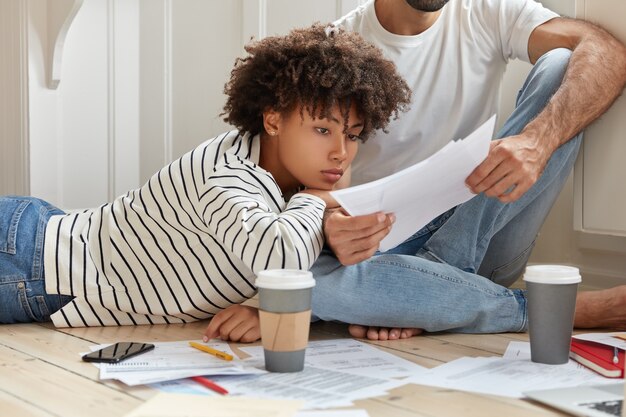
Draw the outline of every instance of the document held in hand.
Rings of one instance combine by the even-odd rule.
[[[588,368],[608,378],[624,378],[625,351],[616,347],[592,341],[580,340],[573,338],[571,343],[570,352],[570,357],[574,360]]]
[[[369,183],[331,192],[336,201],[352,216],[366,215],[377,212],[394,213],[396,220],[390,232],[381,242],[379,250],[386,251],[400,244],[439,215],[456,206],[471,199],[474,195],[465,184],[465,180],[470,174],[487,156],[495,125],[495,114],[466,138],[450,142],[435,154],[412,166],[386,177]]]

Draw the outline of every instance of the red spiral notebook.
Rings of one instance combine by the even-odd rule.
[[[591,341],[572,339],[570,350],[570,357],[581,364],[608,378],[624,378],[624,367],[626,359],[624,350],[618,349],[611,346]]]

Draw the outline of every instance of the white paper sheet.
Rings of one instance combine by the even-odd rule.
[[[305,365],[310,366],[346,372],[355,374],[380,378],[399,378],[411,376],[427,370],[427,368],[418,365],[365,343],[351,339],[335,339],[322,341],[310,341],[307,347],[305,359]],[[245,352],[256,358],[262,358],[264,349],[260,346],[240,348]]]
[[[246,368],[244,362],[236,358],[232,361],[226,361],[189,346],[188,341],[179,341],[175,342],[155,342],[155,349],[116,364],[100,364],[100,379],[117,379],[131,386],[180,379],[200,375],[222,375],[258,373],[265,373],[265,371],[253,368]],[[234,354],[226,342],[214,341],[206,344],[219,350],[232,354]],[[91,347],[94,351],[107,345]]]
[[[154,389],[173,394],[189,394],[200,395],[219,396],[222,395],[196,382],[189,378],[159,382],[147,385]]]
[[[531,351],[529,342],[513,341],[508,343],[509,344],[503,356],[503,359],[514,360],[520,360],[531,361]],[[573,368],[584,369],[589,370],[585,366],[573,360],[569,360],[568,365]]]
[[[510,360],[497,357],[485,358],[476,358],[464,357],[437,367],[419,375],[405,380],[412,383],[486,394],[518,398],[524,397],[522,392],[547,388],[568,387],[582,385],[601,384],[614,382],[578,365],[572,361],[563,365],[546,365],[534,363],[527,360]]]
[[[524,360],[531,361],[530,342],[512,341],[508,345],[502,359],[515,360]]]
[[[384,178],[366,184],[330,192],[339,204],[352,216],[370,214],[378,211],[395,214],[396,220],[390,233],[382,240],[379,250],[386,251],[401,243],[436,217],[449,209],[470,199],[475,195],[465,185],[466,178],[487,156],[494,129],[496,117],[495,115],[464,139],[451,142],[432,156],[410,167]]]
[[[614,337],[616,335],[625,335],[625,332],[614,332],[610,333],[588,333],[584,334],[574,335],[573,338],[581,340],[591,341],[610,346],[616,347],[623,350],[626,350],[626,340]]]
[[[349,373],[305,366],[304,371],[291,373],[269,373],[261,375],[226,376],[215,376],[210,379],[229,391],[229,395],[240,395],[274,399],[294,399],[306,401],[304,409],[338,407],[351,405],[354,400],[384,395],[389,390],[405,384],[404,380],[395,380],[357,375]]]

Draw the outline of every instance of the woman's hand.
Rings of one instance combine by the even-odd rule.
[[[211,320],[205,331],[203,339],[205,342],[211,339],[218,337],[226,341],[250,343],[260,339],[260,326],[258,309],[253,307],[241,305],[233,305],[216,314]]]

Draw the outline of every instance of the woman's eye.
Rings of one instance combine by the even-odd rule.
[[[321,134],[325,135],[329,133],[329,129],[320,127],[316,128],[316,130]]]
[[[351,141],[362,141],[362,139],[359,135],[349,134],[348,137]]]

